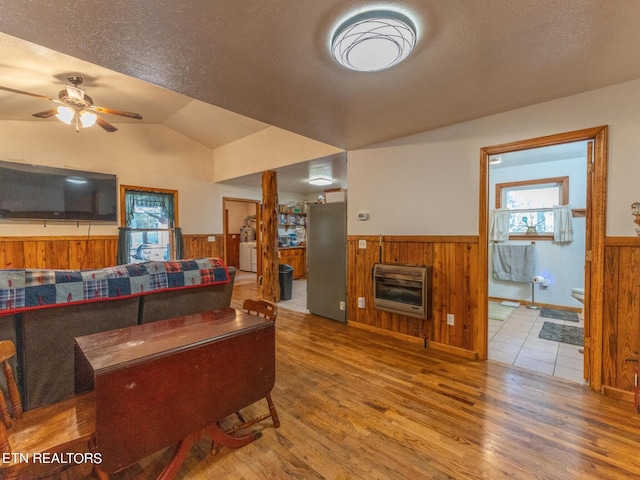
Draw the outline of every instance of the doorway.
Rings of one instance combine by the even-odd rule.
[[[489,163],[491,158],[508,153],[555,145],[563,145],[574,142],[585,141],[589,144],[587,171],[586,192],[584,256],[585,260],[584,275],[584,376],[593,390],[599,391],[601,386],[602,360],[602,312],[603,298],[605,213],[607,158],[607,126],[588,129],[494,146],[481,149],[480,196],[480,233],[479,237],[480,249],[480,273],[483,279],[480,288],[479,300],[481,307],[478,327],[477,348],[479,358],[488,359],[488,313],[489,289],[489,211],[492,207],[489,202]]]
[[[239,274],[246,276],[250,275],[257,281],[262,274],[262,256],[257,254],[261,249],[260,227],[261,221],[261,213],[260,202],[252,199],[232,198],[223,197],[223,226],[224,248],[224,260],[227,265],[236,267]]]
[[[583,383],[583,328],[582,304],[572,292],[584,287],[584,273],[587,160],[589,153],[589,141],[580,141],[506,153],[489,158],[489,190],[490,220],[495,227],[489,231],[489,294],[488,359],[579,383]],[[523,268],[517,263],[513,266],[508,256],[525,250],[530,256],[528,276],[515,268]],[[534,275],[544,280],[539,283],[531,282]],[[501,216],[501,223],[494,220]]]

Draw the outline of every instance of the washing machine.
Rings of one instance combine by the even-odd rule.
[[[239,245],[239,269],[242,271],[257,272],[257,253],[256,242],[241,242]]]

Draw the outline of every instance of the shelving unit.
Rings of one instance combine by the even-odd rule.
[[[281,227],[285,227],[286,230],[300,226],[305,227],[306,229],[307,222],[306,215],[303,211],[303,207],[296,205],[279,205],[278,224]]]
[[[278,210],[278,224],[279,230],[293,233],[297,233],[300,240],[300,231],[302,228],[302,241],[306,239],[307,216],[305,206],[300,204],[290,204],[286,205],[280,204]],[[301,245],[279,247],[279,263],[290,264],[293,268],[293,278],[297,279],[306,277],[306,249],[305,242]]]

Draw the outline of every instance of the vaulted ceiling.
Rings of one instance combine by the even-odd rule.
[[[135,2],[128,0],[90,0],[66,2],[51,0],[2,0],[0,8],[0,62],[0,85],[56,97],[70,72],[84,75],[84,87],[98,105],[142,113],[145,122],[161,123],[213,148],[273,125],[343,149],[356,148],[622,82],[640,78],[640,56],[634,54],[640,42],[640,3],[636,0],[477,0],[412,0],[388,2],[413,14],[418,28],[418,44],[409,58],[395,68],[377,73],[360,73],[344,69],[331,58],[328,47],[333,29],[344,16],[371,3],[359,0],[210,0]],[[32,118],[31,114],[48,108],[42,100],[0,92],[0,119],[51,121]],[[136,120],[109,118],[115,124]]]

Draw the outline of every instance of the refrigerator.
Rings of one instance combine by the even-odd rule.
[[[341,202],[322,204],[310,204],[307,219],[307,307],[310,313],[342,322],[346,322],[347,259],[346,228],[346,202]]]

